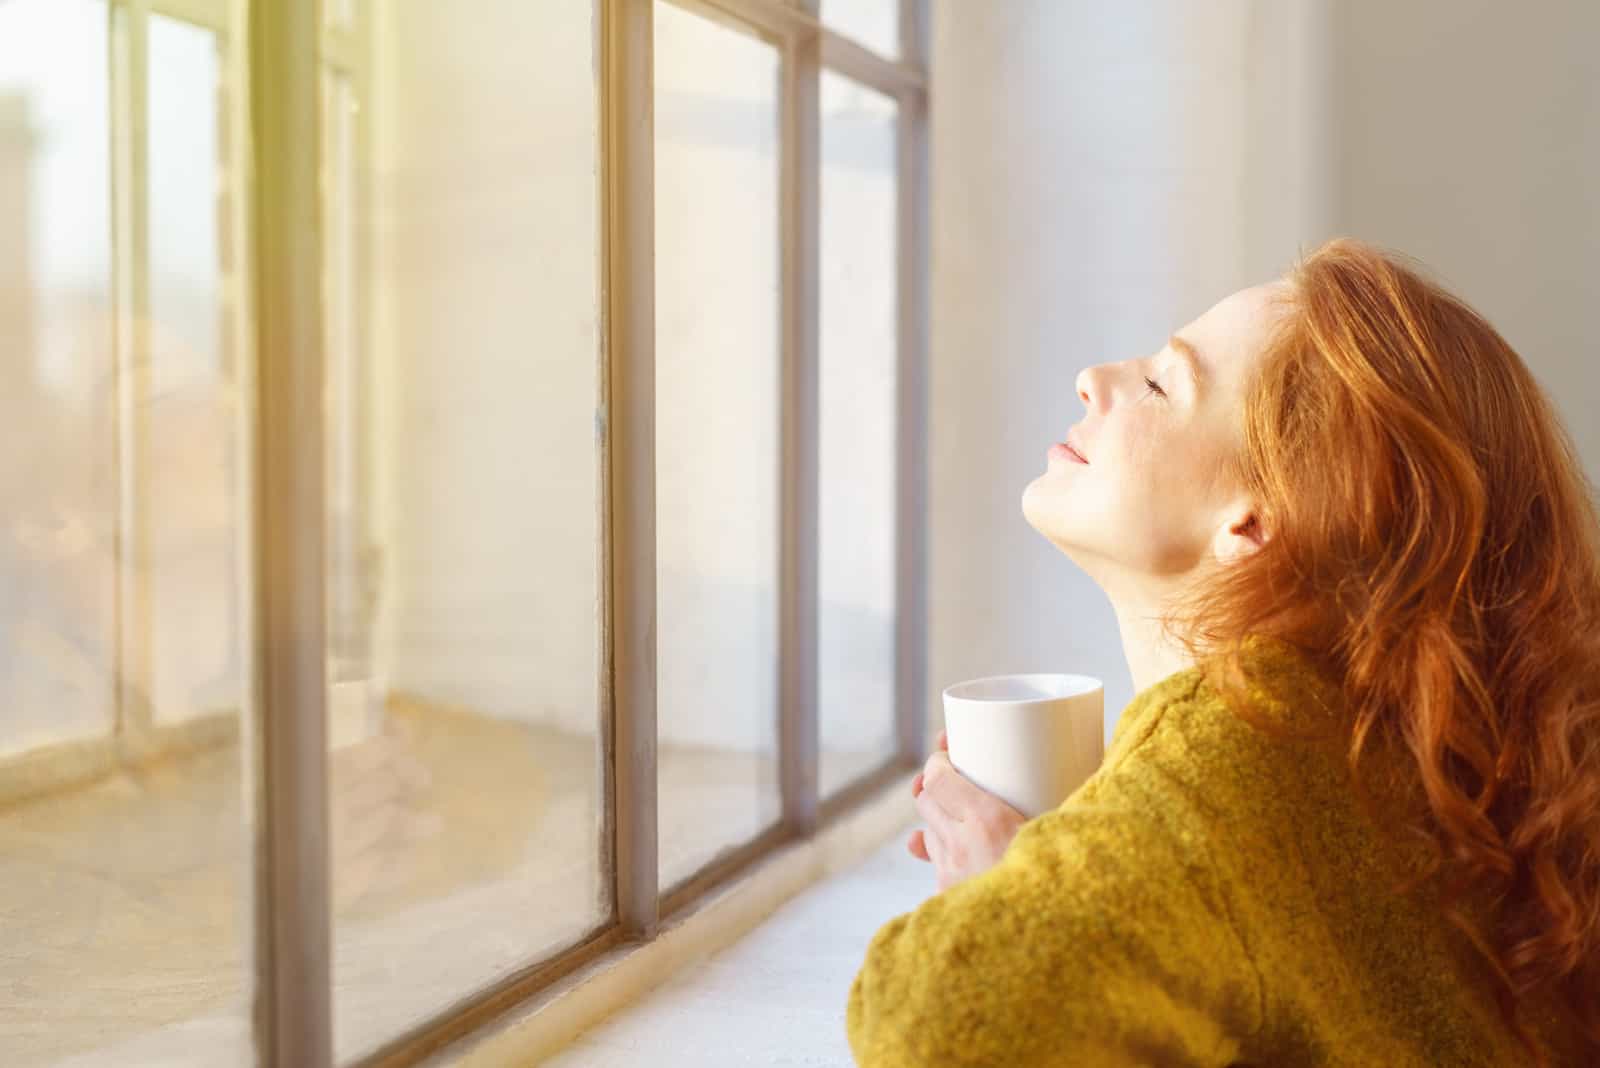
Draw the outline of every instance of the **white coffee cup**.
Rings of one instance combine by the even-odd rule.
[[[1057,807],[1097,769],[1103,757],[1103,684],[1100,679],[1076,674],[1011,674],[969,680],[945,688],[943,695],[949,756],[955,769],[981,788],[1007,802],[1030,819]]]

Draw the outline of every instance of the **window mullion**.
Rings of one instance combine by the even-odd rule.
[[[323,1068],[332,1062],[330,867],[327,793],[323,359],[318,41],[318,0],[275,0],[250,6],[249,42],[254,193],[253,234],[257,387],[254,536],[258,670],[253,681],[261,766],[257,780],[256,1013],[259,1060],[271,1068]]]
[[[604,630],[610,673],[602,681],[608,712],[605,744],[608,766],[606,824],[614,865],[615,915],[626,938],[654,938],[660,915],[657,807],[656,486],[655,465],[653,0],[603,0],[601,5],[603,122],[602,167],[604,178],[605,361],[600,421],[603,500],[608,501],[606,601],[609,615]]]
[[[809,834],[817,828],[819,812],[818,617],[819,493],[819,336],[820,34],[814,30],[796,35],[786,44],[783,71],[781,165],[782,241],[782,395],[777,399],[782,429],[782,479],[780,567],[780,778],[784,824],[792,833]]]
[[[896,714],[901,758],[912,765],[921,763],[928,749],[926,691],[927,600],[926,595],[928,449],[927,445],[928,361],[928,94],[922,90],[902,93],[898,125],[897,212],[898,398],[896,536]],[[928,69],[928,0],[901,0],[901,53],[905,61],[921,71]]]
[[[148,459],[150,256],[149,252],[147,6],[142,0],[110,4],[111,92],[115,365],[115,467],[118,489],[117,519],[115,525],[116,751],[126,759],[147,745],[154,717],[148,701],[152,674],[150,636],[153,624],[149,566]]]
[[[223,36],[228,32],[232,14],[228,0],[143,0],[152,13],[164,16],[208,29]]]

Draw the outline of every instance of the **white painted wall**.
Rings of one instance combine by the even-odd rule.
[[[1496,325],[1556,399],[1593,478],[1600,476],[1600,345],[1593,320],[1600,284],[1600,85],[1594,63],[1595,42],[1600,41],[1600,6],[1589,0],[1549,0],[1516,6],[1487,0],[1413,0],[1404,4],[1346,0],[1336,5],[1334,49],[1340,91],[1338,113],[1337,215],[1341,230],[1418,255]]]
[[[1013,671],[1065,671],[1095,674],[1106,681],[1107,734],[1133,691],[1113,613],[1099,587],[1027,526],[1020,512],[1021,489],[1043,469],[1045,449],[1083,414],[1073,381],[1082,366],[1144,352],[1228,292],[1281,271],[1297,250],[1329,235],[1327,4],[1321,0],[1197,3],[1157,0],[1111,5],[1083,0],[1018,0],[995,4],[936,2],[933,37],[930,646],[928,688],[936,722],[941,689],[966,677]]]

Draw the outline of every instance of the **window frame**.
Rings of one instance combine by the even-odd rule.
[[[780,823],[674,886],[658,886],[656,767],[654,381],[653,0],[594,0],[599,68],[602,359],[597,460],[602,499],[600,739],[604,770],[603,878],[614,888],[609,922],[564,949],[464,997],[353,1062],[361,1068],[418,1064],[614,949],[645,942],[780,848],[840,822],[921,760],[926,747],[927,213],[927,1],[900,0],[901,59],[890,60],[833,31],[820,20],[819,0],[662,0],[768,41],[780,52],[781,420],[780,670]],[[252,303],[256,379],[246,403],[253,420],[252,606],[259,657],[252,665],[249,719],[256,822],[256,1042],[260,1064],[315,1068],[332,1064],[331,920],[327,782],[325,417],[319,399],[324,377],[323,206],[319,192],[324,65],[355,72],[370,28],[324,26],[319,0],[113,0],[160,9],[248,11]],[[820,73],[825,67],[897,100],[897,433],[895,705],[897,751],[829,799],[818,798],[817,629],[818,534]],[[364,160],[373,107],[366,107],[357,137]]]

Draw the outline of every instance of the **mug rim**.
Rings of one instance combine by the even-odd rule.
[[[1104,681],[1098,677],[1066,672],[1015,672],[998,674],[963,680],[946,686],[942,692],[942,698],[965,701],[1014,704],[1060,700],[1085,696],[1104,689]],[[959,688],[1003,680],[1030,679],[1040,679],[1073,680],[1073,684],[1084,682],[1093,684],[1066,694],[1020,698],[995,698],[973,697],[954,692]]]

